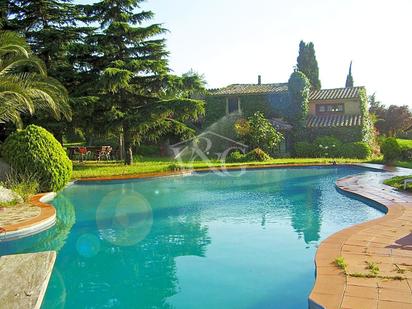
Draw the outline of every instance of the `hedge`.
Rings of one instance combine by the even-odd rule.
[[[333,137],[324,137],[316,139],[314,143],[302,142],[298,142],[294,144],[295,157],[326,157],[335,158],[339,157],[350,158],[364,159],[368,158],[372,154],[371,147],[367,143],[361,142],[348,143],[342,144],[340,141]]]
[[[400,138],[396,139],[396,140],[400,147],[401,153],[401,157],[400,159],[404,161],[411,161],[412,159],[412,140],[404,139],[398,139]]]
[[[60,143],[56,140],[52,134],[45,129],[41,127],[33,125],[29,125],[26,129],[17,131],[10,135],[3,144],[2,150],[2,154],[4,158],[17,173],[26,173],[34,176],[39,183],[41,191],[57,191],[63,188],[70,179],[72,174],[72,164]]]
[[[384,161],[387,163],[392,163],[397,160],[401,159],[401,148],[398,142],[395,138],[387,138],[382,142],[381,147],[381,151],[384,157]]]
[[[349,158],[364,159],[365,159],[371,156],[372,152],[371,147],[367,144],[363,142],[357,142],[353,143],[349,143],[341,145],[340,153],[341,157]]]

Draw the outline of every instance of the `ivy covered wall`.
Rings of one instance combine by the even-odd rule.
[[[294,138],[294,142],[299,141],[312,141],[321,136],[333,136],[346,143],[351,142],[363,141],[369,143],[373,142],[373,126],[368,111],[368,104],[366,92],[363,88],[360,93],[360,109],[363,119],[362,126],[356,127],[338,127],[316,128],[305,128]],[[240,100],[240,105],[243,117],[248,117],[252,115],[257,111],[261,111],[267,118],[272,118],[283,117],[287,119],[291,118],[290,111],[289,94],[287,92],[278,94],[262,95],[245,95],[239,96]],[[226,97],[220,96],[206,96],[206,112],[202,127],[205,129],[226,115]],[[295,123],[291,122],[292,126]]]
[[[361,114],[363,119],[362,126],[362,136],[361,141],[368,143],[373,143],[374,136],[373,135],[374,130],[373,129],[373,125],[369,112],[368,99],[367,94],[365,89],[361,89],[359,93],[360,97],[360,106]]]
[[[204,120],[202,125],[203,129],[208,127],[226,115],[226,98],[224,97],[208,96],[206,98],[205,111],[205,115]]]
[[[249,95],[245,96],[240,96],[240,103],[242,114],[246,117],[252,116],[256,111],[262,112],[266,118],[281,117],[282,115],[281,111],[275,108],[278,102],[279,104],[279,98],[274,95]]]
[[[248,117],[252,115],[257,111],[261,111],[265,116],[267,118],[272,118],[281,117],[288,112],[288,106],[289,102],[288,93],[279,93],[281,94],[259,95],[245,95],[239,96],[241,109],[243,117]],[[203,127],[207,127],[226,115],[226,97],[216,96],[206,96],[206,109]]]

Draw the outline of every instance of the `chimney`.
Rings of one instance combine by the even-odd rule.
[[[258,85],[261,85],[261,75],[258,75]]]

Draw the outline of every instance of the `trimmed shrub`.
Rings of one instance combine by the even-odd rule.
[[[412,140],[402,139],[396,139],[396,140],[400,147],[401,151],[401,158],[399,159],[406,161],[411,161],[412,159]]]
[[[310,158],[315,156],[315,147],[313,144],[306,142],[296,142],[294,146],[295,155],[298,157],[306,158]]]
[[[381,151],[384,157],[384,161],[387,163],[392,163],[397,160],[401,159],[401,148],[399,144],[395,138],[387,138],[382,142],[381,147]]]
[[[271,157],[265,152],[261,149],[260,148],[256,148],[251,151],[247,153],[244,157],[245,157],[245,161],[259,161],[261,162],[266,161],[271,159]]]
[[[242,153],[238,150],[234,151],[232,151],[229,155],[226,160],[228,162],[235,162],[233,163],[239,162],[243,162],[245,159],[245,154]]]
[[[24,174],[34,175],[39,183],[40,191],[57,191],[63,188],[70,179],[72,172],[72,163],[61,145],[50,132],[41,127],[33,125],[29,125],[26,129],[17,131],[10,135],[3,144],[2,150],[2,154],[4,158],[16,172]]]
[[[257,161],[261,162],[266,161],[271,159],[271,157],[265,152],[261,149],[259,148],[255,148],[249,152],[245,154],[244,154],[237,150],[232,152],[231,152],[227,159],[227,162],[250,162]]]
[[[353,143],[347,143],[342,145],[339,150],[340,154],[340,156],[346,158],[350,158],[365,159],[369,157],[372,153],[371,147],[366,143],[362,142],[357,142]]]

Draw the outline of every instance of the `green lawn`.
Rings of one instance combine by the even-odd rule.
[[[412,148],[412,140],[404,139],[397,139],[397,141],[401,147],[410,148]]]
[[[181,164],[168,158],[156,158],[158,157],[149,158],[135,157],[135,163],[131,166],[125,166],[122,162],[108,161],[110,162],[102,161],[104,162],[88,161],[82,163],[74,162],[73,171],[73,179],[76,179],[90,177],[100,177],[124,175],[130,175],[153,172],[158,172],[174,170],[177,168],[187,169],[194,168],[221,167],[222,163],[219,161],[208,163],[201,161],[197,161],[193,163],[186,162]],[[305,164],[328,163],[332,162],[332,158],[280,158],[262,162],[232,163],[225,164],[225,166],[263,165],[284,164]],[[333,159],[338,163],[357,163],[362,162],[362,160],[350,159]]]
[[[395,161],[394,166],[406,168],[408,168],[412,169],[412,161]],[[367,162],[369,163],[382,164],[385,164],[382,158],[378,159],[374,159]]]
[[[408,175],[410,176],[398,176],[388,179],[384,181],[385,184],[391,186],[400,190],[403,190],[403,180],[408,178],[412,178],[412,175]],[[412,191],[412,184],[408,184],[406,190],[408,191]]]

